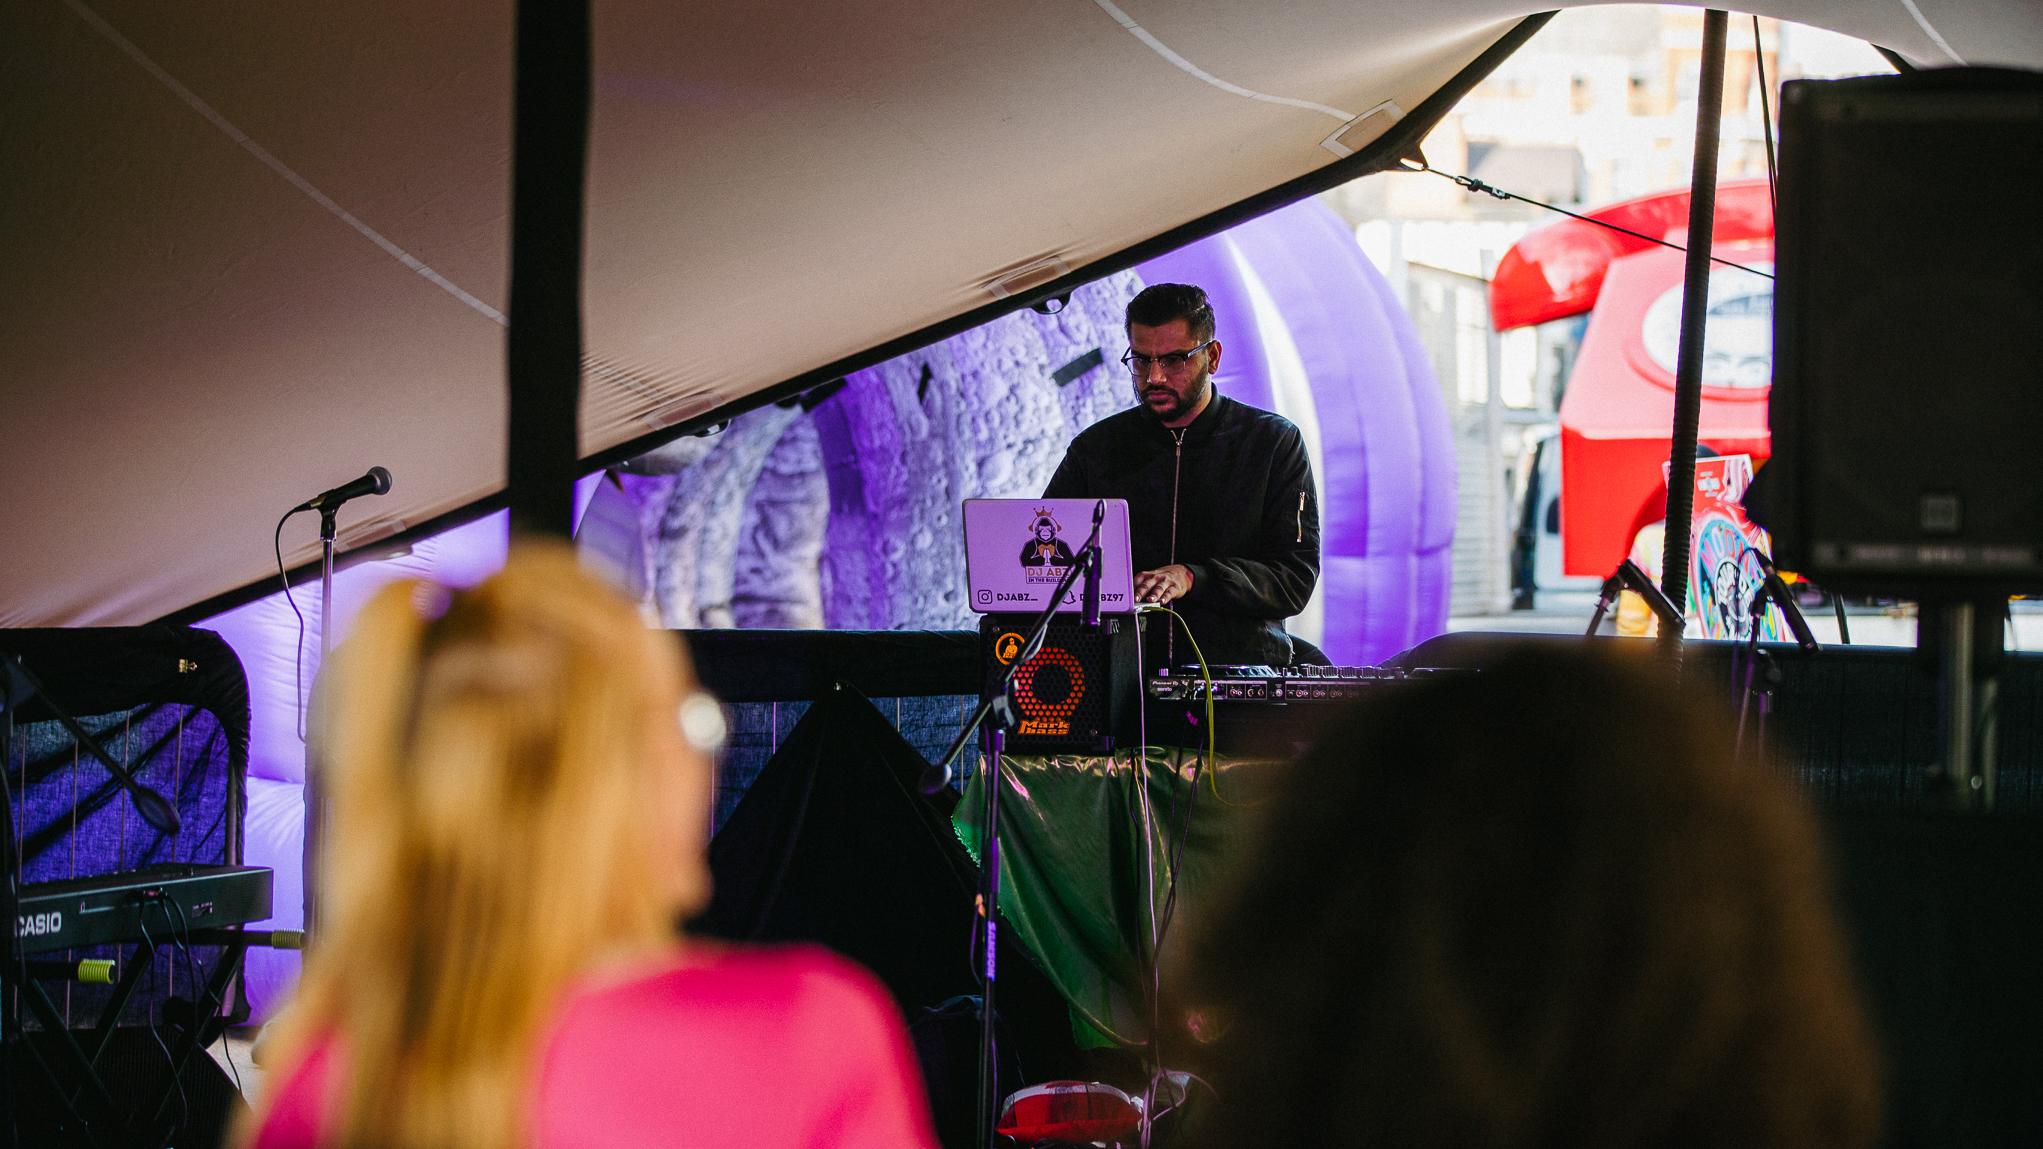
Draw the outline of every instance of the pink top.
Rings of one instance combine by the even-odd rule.
[[[864,970],[817,948],[725,949],[698,943],[679,959],[628,980],[602,982],[573,991],[544,1038],[530,1118],[537,1149],[692,1145],[778,1147],[933,1147],[937,1144],[904,1028],[883,988]],[[335,1050],[330,1043],[319,1046],[275,1093],[255,1138],[256,1149],[295,1149],[318,1146]]]

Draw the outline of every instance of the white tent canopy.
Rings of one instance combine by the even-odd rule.
[[[0,452],[9,479],[0,527],[0,626],[142,623],[255,582],[273,569],[268,531],[284,508],[380,463],[397,477],[391,494],[347,509],[343,549],[473,508],[504,488],[511,4],[164,5],[138,0],[17,0],[0,15],[0,232]],[[1220,226],[1244,200],[1364,168],[1368,145],[1420,110],[1534,11],[1520,0],[1303,0],[1278,6],[1203,0],[719,4],[612,0],[596,4],[585,289],[587,363],[580,432],[584,457],[601,456],[788,381],[834,373],[1173,235]],[[1836,29],[1921,62],[2043,66],[2043,22],[2033,0],[1783,0],[1762,14]],[[309,515],[284,536],[292,566],[315,552]]]

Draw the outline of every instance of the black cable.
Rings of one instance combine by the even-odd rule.
[[[1143,842],[1144,864],[1144,902],[1151,927],[1147,960],[1149,979],[1147,999],[1148,1015],[1146,1042],[1147,1072],[1139,1134],[1139,1149],[1150,1149],[1156,1084],[1163,1071],[1160,1050],[1160,1000],[1161,916],[1156,907],[1154,884],[1155,873],[1154,810],[1148,788],[1149,747],[1143,745],[1131,761],[1131,775],[1141,812],[1140,834]]]
[[[1149,1049],[1151,1068],[1145,1088],[1142,1144],[1148,1144],[1155,1117],[1155,1101],[1159,1079],[1165,1074],[1160,1055],[1160,964],[1163,947],[1174,913],[1180,866],[1188,837],[1201,774],[1209,765],[1202,756],[1195,756],[1193,768],[1186,779],[1188,790],[1181,803],[1174,799],[1171,817],[1176,820],[1172,832],[1175,838],[1166,862],[1166,889],[1163,905],[1157,916],[1153,948],[1150,957],[1150,1006]],[[1172,771],[1176,776],[1182,763],[1183,748],[1177,748],[1178,758]]]
[[[195,1047],[198,1039],[203,1039],[207,1021],[226,1005],[224,999],[209,994],[203,1004],[204,1013],[200,1011],[198,966],[192,938],[193,931],[181,903],[174,900],[170,903],[177,912],[182,939],[179,947],[185,955],[188,977],[192,984],[195,1004],[193,1022],[195,1029]],[[218,1038],[237,1092],[245,1098],[245,1087],[233,1058],[231,1046],[223,1026]],[[225,961],[224,953],[219,960]]]
[[[281,528],[296,511],[296,508],[278,520],[273,537],[277,566],[285,597],[297,619],[297,637],[294,649],[294,703],[296,710],[298,735],[302,743],[306,739],[306,722],[302,662],[306,623],[291,593],[291,587],[281,553]],[[323,619],[322,626],[327,625],[327,620]]]
[[[1183,617],[1167,607],[1164,612],[1183,629],[1201,668],[1204,686],[1206,753],[1196,758],[1182,807],[1171,812],[1181,816],[1172,848],[1166,860],[1166,891],[1162,910],[1155,910],[1153,883],[1153,846],[1144,827],[1145,856],[1151,860],[1150,875],[1146,877],[1145,903],[1154,914],[1149,961],[1149,1026],[1148,1041],[1149,1069],[1143,1097],[1143,1117],[1140,1129],[1140,1149],[1148,1149],[1153,1130],[1158,1083],[1165,1073],[1160,1054],[1161,955],[1174,910],[1178,886],[1178,873],[1191,823],[1200,775],[1212,765],[1210,759],[1217,757],[1211,669]],[[1147,739],[1140,755],[1145,775],[1137,780],[1146,799]],[[1177,762],[1182,763],[1182,747]]]
[[[222,1048],[222,1052],[234,1082],[237,1093],[247,1101],[247,1090],[239,1071],[232,1052],[232,1040],[224,1030],[219,1040]]]
[[[1755,13],[1752,17],[1754,40],[1754,48],[1759,94],[1762,106],[1762,119],[1768,175],[1770,203],[1777,217],[1777,164],[1768,86],[1764,64],[1764,55],[1761,42],[1759,16]]]
[[[1190,800],[1189,796],[1174,795],[1165,822],[1175,834],[1188,825]],[[1174,849],[1166,861],[1167,894],[1169,886],[1175,883],[1177,875],[1177,864],[1180,852]],[[1173,776],[1182,776],[1184,772],[1183,758],[1184,747],[1171,747],[1174,753],[1172,764]]]
[[[179,1117],[172,1131],[187,1127],[190,1119],[189,1102],[176,1061],[160,1033],[157,1016],[158,1006],[152,1003],[148,1007],[147,1030],[163,1055],[168,1074],[179,1096]],[[156,945],[147,927],[146,905],[143,913],[138,916],[137,923],[145,946],[151,955],[145,990],[153,995],[157,988],[156,957]]]
[[[149,1038],[163,1054],[163,1066],[170,1071],[170,1082],[178,1091],[178,1121],[169,1131],[174,1135],[192,1124],[192,1099],[184,1090],[184,1073],[178,1072],[178,1060],[170,1051],[170,1043],[163,1042],[163,1024],[169,1024],[161,1019],[162,1004],[150,1004],[149,1009]],[[149,914],[143,912],[137,920],[143,942],[149,949],[149,980],[146,987],[152,995],[157,989],[157,974],[155,970],[155,940],[149,939]],[[176,904],[176,899],[164,894],[154,905]],[[163,912],[163,928],[170,928],[170,912]],[[172,934],[172,951],[176,951],[176,929]],[[165,986],[165,1001],[171,992]],[[174,970],[172,981],[177,978]]]
[[[202,1032],[201,1020],[198,1011],[203,1004],[199,998],[200,982],[196,957],[193,951],[192,932],[188,918],[180,902],[175,897],[166,901],[176,913],[178,924],[172,935],[173,947],[183,955],[194,1004],[194,1033]]]
[[[1191,789],[1185,798],[1176,831],[1176,838],[1166,869],[1168,880],[1164,905],[1161,912],[1158,931],[1159,947],[1173,919],[1179,868],[1189,834],[1193,810],[1196,802],[1197,787],[1201,774],[1212,766],[1201,757],[1196,758],[1189,780]]]
[[[192,939],[193,931],[181,903],[173,899],[170,903],[177,913],[182,940],[179,947],[185,954],[188,976],[194,988],[194,999],[196,1003],[199,983],[197,962]],[[238,1093],[245,1095],[245,1089],[223,1028],[219,1039]],[[206,1004],[207,1013],[203,1017],[195,1011],[193,1023],[202,1037],[205,1018],[226,1006],[223,999],[209,995]]]
[[[1439,175],[1474,193],[1480,193],[1504,200],[1513,200],[1564,215],[1574,219],[1626,235],[1679,252],[1686,253],[1687,247],[1551,204],[1503,190],[1473,177],[1445,172],[1419,161],[1405,160],[1398,170]],[[1712,255],[1711,262],[1771,280],[1775,278],[1774,274]]]

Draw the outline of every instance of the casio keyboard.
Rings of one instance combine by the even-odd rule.
[[[17,951],[26,954],[107,944],[183,940],[186,935],[265,919],[271,913],[272,871],[264,867],[182,864],[105,875],[23,885],[13,933]]]

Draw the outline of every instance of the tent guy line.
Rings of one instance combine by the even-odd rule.
[[[1917,24],[1946,55],[1956,64],[1965,65],[1965,61],[1934,28],[1913,0],[1899,0]]]
[[[1125,29],[1175,67],[1201,81],[1226,92],[1252,100],[1311,111],[1335,118],[1345,124],[1358,118],[1356,114],[1312,101],[1263,93],[1239,86],[1209,73],[1169,47],[1110,0],[1094,0],[1095,4]]]
[[[208,120],[251,156],[299,190],[303,194],[419,276],[438,287],[473,310],[500,326],[508,326],[506,315],[460,287],[362,221],[249,136],[196,93],[186,86],[80,0],[64,0],[66,6],[101,36],[122,51],[190,107]]]
[[[1500,200],[1511,200],[1556,213],[1611,231],[1622,234],[1678,252],[1686,252],[1688,247],[1590,215],[1575,212],[1559,206],[1502,189],[1470,176],[1451,173],[1434,168],[1420,160],[1409,159],[1402,162],[1398,170],[1407,172],[1438,175],[1474,194],[1484,194]],[[1711,263],[1770,280],[1777,278],[1774,274],[1728,259],[1711,255]],[[1769,148],[1769,163],[1773,160]]]

